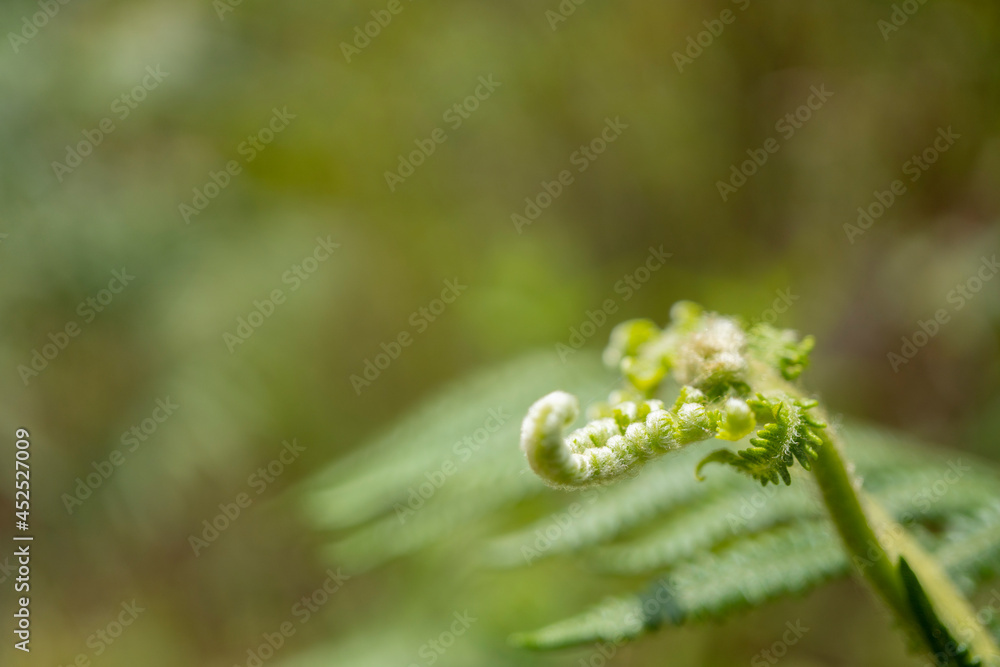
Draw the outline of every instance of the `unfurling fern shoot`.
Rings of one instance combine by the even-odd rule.
[[[735,442],[749,437],[748,446],[738,450],[720,448],[703,459],[694,473],[700,476],[706,464],[725,463],[765,485],[792,482],[795,463],[813,474],[830,518],[855,566],[914,639],[936,654],[947,641],[954,645],[943,665],[1000,665],[1000,651],[939,563],[861,489],[819,404],[794,383],[807,365],[814,339],[762,324],[745,329],[738,320],[707,312],[687,301],[673,306],[670,323],[662,329],[650,320],[630,320],[615,327],[603,360],[620,371],[622,382],[605,403],[592,407],[589,424],[565,434],[580,412],[576,397],[558,390],[532,404],[522,426],[521,446],[533,471],[552,486],[567,488],[609,483],[638,472],[646,461],[711,437]],[[680,388],[672,405],[663,402],[662,395],[671,377]]]

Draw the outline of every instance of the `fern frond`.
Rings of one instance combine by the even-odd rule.
[[[580,615],[529,633],[518,635],[513,639],[525,647],[548,649],[576,644],[631,639],[663,625],[679,625],[686,622],[720,619],[736,611],[760,604],[784,595],[803,592],[828,579],[845,573],[849,566],[835,534],[825,522],[815,521],[781,528],[735,544],[722,551],[679,564],[669,575],[652,584],[645,593],[608,600]]]
[[[570,488],[603,483],[629,475],[651,459],[678,448],[714,437],[740,439],[749,433],[754,425],[752,412],[744,401],[734,397],[718,405],[710,403],[708,397],[697,389],[686,386],[672,409],[666,409],[661,401],[624,402],[614,406],[609,417],[598,419],[564,437],[563,432],[579,415],[579,404],[575,396],[562,391],[552,392],[532,405],[522,425],[521,445],[533,470],[550,485]]]
[[[516,417],[555,381],[593,399],[605,394],[613,381],[596,357],[581,353],[564,363],[551,353],[536,353],[499,367],[486,370],[469,379],[457,382],[430,401],[411,411],[395,426],[349,456],[331,466],[300,488],[311,522],[322,529],[340,529],[359,524],[393,511],[397,504],[407,504],[411,490],[428,481],[426,475],[451,461],[462,471],[494,455],[505,460],[517,460],[523,470],[523,459],[507,443],[516,439],[518,421]],[[496,427],[498,410],[504,422]],[[495,427],[492,433],[485,431],[486,426]]]
[[[652,572],[715,547],[723,542],[759,532],[780,524],[823,517],[824,511],[810,485],[798,484],[791,487],[739,492],[735,489],[726,489],[724,494],[706,498],[696,507],[667,518],[661,527],[638,539],[604,547],[595,554],[595,563],[600,569],[621,574],[639,574]],[[894,472],[890,475],[877,475],[866,481],[865,487],[895,519],[907,523],[935,518],[947,521],[955,515],[982,507],[985,499],[1000,497],[1000,491],[986,474],[967,479],[937,496],[928,495],[926,491],[943,478],[941,468],[928,467]]]
[[[802,593],[829,579],[848,574],[851,565],[833,529],[811,509],[801,503],[809,497],[795,486],[781,489],[744,524],[723,524],[724,512],[738,507],[731,497],[721,496],[701,510],[680,514],[659,533],[598,552],[599,563],[621,573],[638,574],[668,566],[673,567],[652,589],[669,581],[670,601],[661,611],[649,594],[624,596],[598,606],[589,612],[519,637],[524,644],[537,648],[552,648],[569,644],[630,639],[664,624],[723,619],[733,613],[789,594]],[[876,498],[896,498],[886,504],[902,515],[921,519],[940,517],[964,527],[940,542],[934,553],[952,578],[970,589],[995,573],[1000,560],[1000,505],[980,510],[975,518],[953,518],[954,513],[980,508],[983,495],[992,489],[994,497],[1000,489],[989,486],[991,475],[975,473],[928,505],[912,504],[913,493],[926,489],[942,478],[942,469],[927,467],[882,476],[873,490]],[[755,535],[747,534],[781,522],[785,524]]]
[[[487,519],[525,497],[542,491],[546,488],[529,475],[521,475],[511,472],[505,483],[485,485],[475,490],[476,497],[474,503],[467,500],[469,494],[445,487],[421,506],[398,505],[397,511],[361,527],[330,545],[327,549],[332,561],[344,566],[345,570],[356,573],[369,570],[397,557],[409,554],[456,536],[456,530],[466,540],[485,539],[491,527],[485,524]],[[493,473],[498,472],[499,468],[493,467]],[[486,478],[481,474],[472,477]]]
[[[936,554],[953,579],[965,590],[971,593],[980,584],[1000,576],[1000,504],[979,511],[976,516],[961,523],[955,533],[947,536],[946,541]]]
[[[788,486],[791,482],[790,468],[796,460],[808,471],[817,456],[816,448],[824,444],[817,431],[826,427],[808,412],[818,404],[814,401],[790,400],[785,396],[770,397],[759,394],[747,403],[754,413],[758,422],[764,424],[749,441],[752,447],[735,452],[725,449],[715,451],[700,462],[696,470],[698,476],[703,467],[710,463],[725,463],[750,476],[765,486],[769,483],[778,484],[779,477]]]
[[[817,520],[782,527],[746,540],[739,541],[715,554],[705,554],[680,563],[668,574],[651,585],[647,592],[610,599],[577,616],[553,624],[536,631],[517,635],[514,640],[527,647],[545,649],[597,642],[620,641],[637,637],[662,625],[679,625],[686,622],[720,620],[734,613],[791,594],[803,593],[825,581],[849,573],[850,565],[837,537],[826,522]],[[938,554],[953,578],[959,576],[970,562],[978,562],[982,553],[995,553],[997,524],[991,522],[979,535],[971,534],[964,539],[944,546]]]
[[[958,520],[962,515],[996,502],[1000,501],[1000,487],[990,476],[970,474],[959,483],[952,485],[943,485],[942,468],[920,468],[911,470],[904,474],[896,473],[875,476],[865,480],[865,488],[873,491],[882,506],[899,521],[907,523],[914,519],[929,517]]]
[[[761,499],[754,495],[729,494],[702,502],[699,506],[678,514],[652,533],[636,540],[605,547],[595,553],[594,562],[599,569],[620,574],[643,574],[662,569],[710,550],[723,542],[759,532],[792,519],[822,516],[822,508],[804,487],[794,486],[770,497]]]
[[[672,309],[673,321],[662,332],[646,320],[629,321],[615,330],[604,360],[619,365],[626,387],[612,395],[606,415],[564,437],[563,430],[578,417],[579,403],[573,395],[563,391],[552,392],[534,403],[522,424],[521,446],[532,469],[547,483],[561,488],[599,484],[630,475],[652,458],[706,439],[740,440],[761,425],[749,448],[735,453],[720,449],[701,463],[726,462],[765,484],[782,480],[790,484],[789,467],[797,461],[808,470],[822,441],[817,432],[826,426],[809,411],[817,405],[772,388],[748,401],[757,367],[787,379],[796,376],[805,365],[812,341],[798,341],[793,334],[762,325],[746,333],[734,319],[704,313],[688,304]],[[668,410],[660,400],[626,400],[630,397],[648,397],[660,384],[669,370],[682,387],[675,405]]]
[[[563,391],[553,392],[533,404],[522,424],[521,445],[530,466],[545,482],[558,487],[577,487],[603,483],[630,475],[656,456],[714,437],[737,440],[752,432],[750,446],[740,450],[719,449],[705,457],[696,468],[696,476],[709,463],[725,463],[764,485],[792,482],[791,468],[797,463],[807,472],[816,467],[814,478],[842,543],[854,559],[870,563],[860,571],[914,637],[927,630],[915,622],[912,608],[919,608],[923,591],[939,608],[952,632],[959,623],[968,625],[977,657],[1000,652],[1000,648],[967,611],[968,603],[919,541],[909,536],[879,504],[864,498],[852,464],[844,458],[835,433],[827,432],[817,404],[791,383],[805,368],[813,341],[763,324],[746,331],[736,320],[706,312],[683,302],[672,310],[672,322],[661,331],[647,321],[633,321],[616,330],[605,360],[618,364],[626,387],[611,395],[606,415],[564,437],[563,430],[576,420],[579,410],[577,398]],[[669,371],[681,387],[675,407],[669,409],[651,396]],[[915,570],[909,572],[919,590],[906,599],[898,558],[903,555]],[[710,544],[720,533],[709,524],[704,530],[682,524],[682,529],[693,529],[692,544]],[[684,552],[684,544],[674,532],[660,546],[660,550]],[[736,553],[745,542],[736,542],[731,551]],[[632,395],[645,400],[626,400]]]
[[[583,495],[568,496],[569,508],[577,506],[570,519],[553,535],[545,537],[545,550],[538,549],[537,542],[556,521],[550,514],[516,532],[496,538],[487,548],[488,561],[497,566],[523,565],[536,559],[574,551],[610,540],[633,528],[641,527],[674,508],[696,505],[708,497],[725,489],[735,489],[747,494],[755,488],[749,481],[737,476],[718,476],[700,484],[690,470],[711,443],[704,443],[678,453],[669,460],[658,461],[648,467],[641,476],[631,478],[614,487],[601,487],[599,498],[597,490],[589,490]],[[564,508],[559,514],[567,514],[568,508]]]
[[[511,636],[510,641],[513,645],[536,650],[547,650],[600,642],[617,643],[637,637],[662,624],[658,617],[644,613],[642,596],[634,595],[610,598],[582,614],[531,632],[518,633]]]
[[[537,356],[479,378],[471,388],[463,382],[389,434],[304,487],[318,527],[337,530],[329,549],[337,564],[355,572],[431,547],[469,564],[469,555],[485,551],[495,565],[526,565],[537,557],[579,552],[606,570],[630,574],[661,571],[664,576],[644,593],[615,598],[587,613],[517,639],[539,648],[633,637],[657,626],[716,619],[788,594],[800,593],[850,571],[850,557],[811,493],[815,474],[786,489],[795,468],[822,470],[830,437],[815,405],[786,382],[804,367],[811,342],[762,326],[745,333],[730,320],[683,307],[672,323],[663,329],[637,320],[617,328],[605,359],[621,369],[625,382],[590,413],[593,422],[564,436],[579,411],[573,395],[556,392],[532,404],[530,399],[551,388],[553,382],[589,399],[604,396],[612,385],[596,364],[577,355],[564,366],[553,355]],[[998,478],[981,465],[961,466],[960,484],[948,480],[948,457],[877,430],[847,426],[844,447],[857,464],[851,490],[861,488],[897,520],[909,525],[927,551],[937,551],[941,565],[967,590],[996,574],[1000,552],[1000,518],[981,509],[1000,501]],[[521,405],[529,415],[522,425],[522,448],[541,479],[528,473],[524,457],[503,442],[513,437],[518,425],[511,419],[473,456],[441,474],[459,439],[479,428],[491,407],[513,412]],[[546,596],[565,584],[565,576],[549,578],[547,569],[506,575]],[[584,486],[620,478],[623,483],[574,495],[547,494],[545,485]],[[700,483],[693,472],[712,461],[728,462],[747,475],[713,474]],[[711,437],[745,441],[736,451],[711,454]],[[676,403],[661,403],[669,372],[681,384]],[[761,366],[775,382],[756,382]],[[524,526],[498,538],[498,531]]]

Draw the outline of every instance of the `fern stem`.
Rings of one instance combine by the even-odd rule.
[[[954,636],[967,643],[975,655],[982,657],[984,666],[995,667],[1000,666],[1000,649],[993,637],[980,623],[973,608],[948,575],[938,559],[930,554],[874,500],[868,500],[869,516],[879,528],[879,532],[886,536],[883,540],[890,555],[897,560],[902,557],[917,576],[935,611]]]
[[[972,607],[935,558],[924,549],[878,502],[863,491],[861,481],[853,474],[853,466],[844,455],[835,429],[829,425],[818,434],[824,444],[817,448],[817,458],[812,464],[812,471],[825,505],[851,560],[866,581],[889,608],[914,640],[921,643],[925,641],[899,571],[900,557],[904,558],[918,577],[935,610],[952,634],[969,645],[977,655],[987,658],[989,667],[1000,667],[1000,647],[978,620]],[[764,373],[764,382],[793,396],[802,396],[802,390],[771,373]],[[827,416],[820,410],[819,417],[829,424]]]
[[[1000,649],[992,637],[978,621],[973,609],[936,560],[894,520],[876,501],[865,494],[846,463],[835,438],[827,428],[823,436],[824,442],[813,465],[813,472],[825,504],[851,558],[866,580],[914,638],[922,638],[917,621],[906,594],[897,564],[902,556],[917,575],[935,610],[952,634],[969,645],[976,655],[988,658],[988,665],[1000,665]]]
[[[818,451],[818,457],[813,466],[813,472],[825,504],[849,555],[861,571],[865,578],[887,605],[908,624],[912,622],[902,583],[897,574],[896,568],[876,534],[863,507],[858,483],[848,469],[839,445],[828,432],[823,434],[824,444]]]

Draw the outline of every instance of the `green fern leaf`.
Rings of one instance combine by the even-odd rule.
[[[767,491],[755,486],[743,494],[734,488],[726,489],[725,493],[701,500],[698,506],[666,517],[653,531],[637,539],[604,547],[596,552],[594,560],[599,569],[622,574],[637,574],[653,572],[715,547],[723,542],[759,532],[780,524],[822,517],[824,512],[807,480],[800,484]],[[927,492],[942,480],[942,470],[937,467],[896,470],[891,474],[873,474],[864,485],[895,519],[916,527],[912,522],[933,519],[947,520],[956,515],[975,510],[991,499],[995,499],[1000,491],[990,476],[969,474],[961,485],[955,485],[935,497]]]
[[[679,564],[644,593],[610,599],[582,614],[532,632],[517,635],[514,640],[527,647],[546,649],[603,641],[621,641],[635,638],[662,625],[679,625],[686,622],[720,620],[738,611],[757,606],[786,595],[804,593],[827,580],[845,575],[850,571],[850,565],[837,537],[825,521],[817,520],[784,526],[763,534],[738,541],[716,553],[704,553]],[[996,523],[989,523],[992,531],[988,539],[974,533],[964,541],[953,542],[941,548],[941,559],[954,579],[967,566],[967,561],[954,555],[962,553],[976,563],[981,552],[996,550]]]
[[[755,488],[737,476],[717,476],[706,483],[699,483],[691,472],[691,467],[704,453],[708,443],[700,443],[669,458],[652,462],[640,476],[629,479],[613,487],[601,487],[566,497],[569,507],[559,510],[556,514],[566,514],[569,509],[576,507],[569,520],[550,536],[544,536],[558,518],[550,514],[524,528],[496,539],[487,548],[487,561],[497,566],[521,565],[539,558],[574,551],[610,540],[631,529],[646,525],[674,508],[695,505],[722,489],[735,488],[747,492]],[[544,538],[544,550],[537,547],[540,533]]]
[[[619,643],[624,640],[636,638],[660,624],[659,614],[654,618],[647,616],[643,609],[643,599],[639,596],[626,596],[617,598],[611,598],[580,615],[551,625],[536,631],[515,634],[510,639],[511,643],[518,646],[538,650],[546,650],[599,642],[608,642]]]
[[[605,547],[595,553],[593,559],[598,569],[619,574],[638,574],[654,572],[712,549],[723,542],[755,533],[796,518],[822,516],[822,509],[813,496],[804,486],[796,485],[770,497],[762,496],[758,489],[756,495],[728,494],[700,502],[699,506],[673,515],[653,532],[639,539]]]
[[[718,553],[705,555],[680,564],[668,575],[651,585],[645,593],[610,599],[582,614],[530,633],[517,634],[512,640],[526,647],[548,649],[584,643],[631,639],[663,625],[679,625],[686,622],[720,619],[732,613],[784,595],[803,592],[828,579],[843,574],[848,568],[847,560],[832,529],[823,520],[781,528],[734,544]]]
[[[824,444],[817,432],[826,426],[810,415],[809,411],[817,405],[815,401],[789,400],[783,397],[769,397],[758,393],[757,398],[746,401],[754,413],[758,424],[764,424],[750,440],[751,447],[735,452],[725,449],[715,451],[700,462],[696,470],[699,475],[702,468],[709,463],[725,463],[750,476],[765,486],[769,483],[777,484],[779,479],[787,485],[791,483],[790,467],[797,461],[804,469],[809,470],[817,455],[816,448]]]
[[[954,532],[937,553],[938,558],[956,582],[965,590],[971,593],[982,583],[1000,576],[1000,503],[987,508],[981,509],[976,516],[959,522]]]
[[[553,385],[577,388],[583,395],[597,399],[605,394],[613,381],[596,356],[580,353],[564,364],[553,353],[536,353],[455,383],[433,399],[410,412],[393,427],[313,478],[301,491],[314,524],[321,528],[337,529],[359,524],[392,510],[396,502],[406,503],[409,489],[426,481],[425,473],[439,469],[448,458],[463,463],[453,450],[465,439],[482,431],[491,414],[500,411],[506,416],[502,425],[491,434],[485,448],[511,460],[520,458],[516,449],[507,445],[516,441],[520,421],[518,417],[539,393],[550,390]]]

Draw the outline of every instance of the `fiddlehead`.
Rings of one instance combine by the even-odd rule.
[[[610,396],[608,403],[594,408],[594,421],[564,437],[564,431],[577,417],[580,409],[574,396],[556,391],[534,403],[523,423],[521,445],[534,472],[553,486],[580,486],[603,483],[634,472],[647,460],[686,445],[714,437],[734,441],[744,438],[760,426],[749,448],[741,451],[719,450],[701,463],[725,462],[765,483],[790,480],[788,469],[797,460],[807,469],[821,441],[815,432],[825,426],[809,412],[816,404],[790,396],[773,386],[772,378],[793,379],[807,364],[811,338],[799,342],[793,333],[763,325],[746,332],[737,320],[703,312],[697,305],[682,301],[671,310],[671,323],[662,330],[650,320],[631,320],[615,327],[603,360],[621,371],[624,385]],[[670,373],[681,387],[677,400],[669,410],[654,396]]]
[[[649,459],[685,445],[710,438],[739,439],[748,434],[753,428],[753,415],[746,402],[732,397],[717,407],[712,407],[701,391],[688,387],[669,411],[660,400],[624,401],[604,410],[609,416],[597,419],[564,437],[564,430],[578,416],[579,406],[576,397],[561,391],[551,393],[534,403],[522,425],[521,445],[533,470],[551,485],[572,487],[607,482],[631,473]]]

